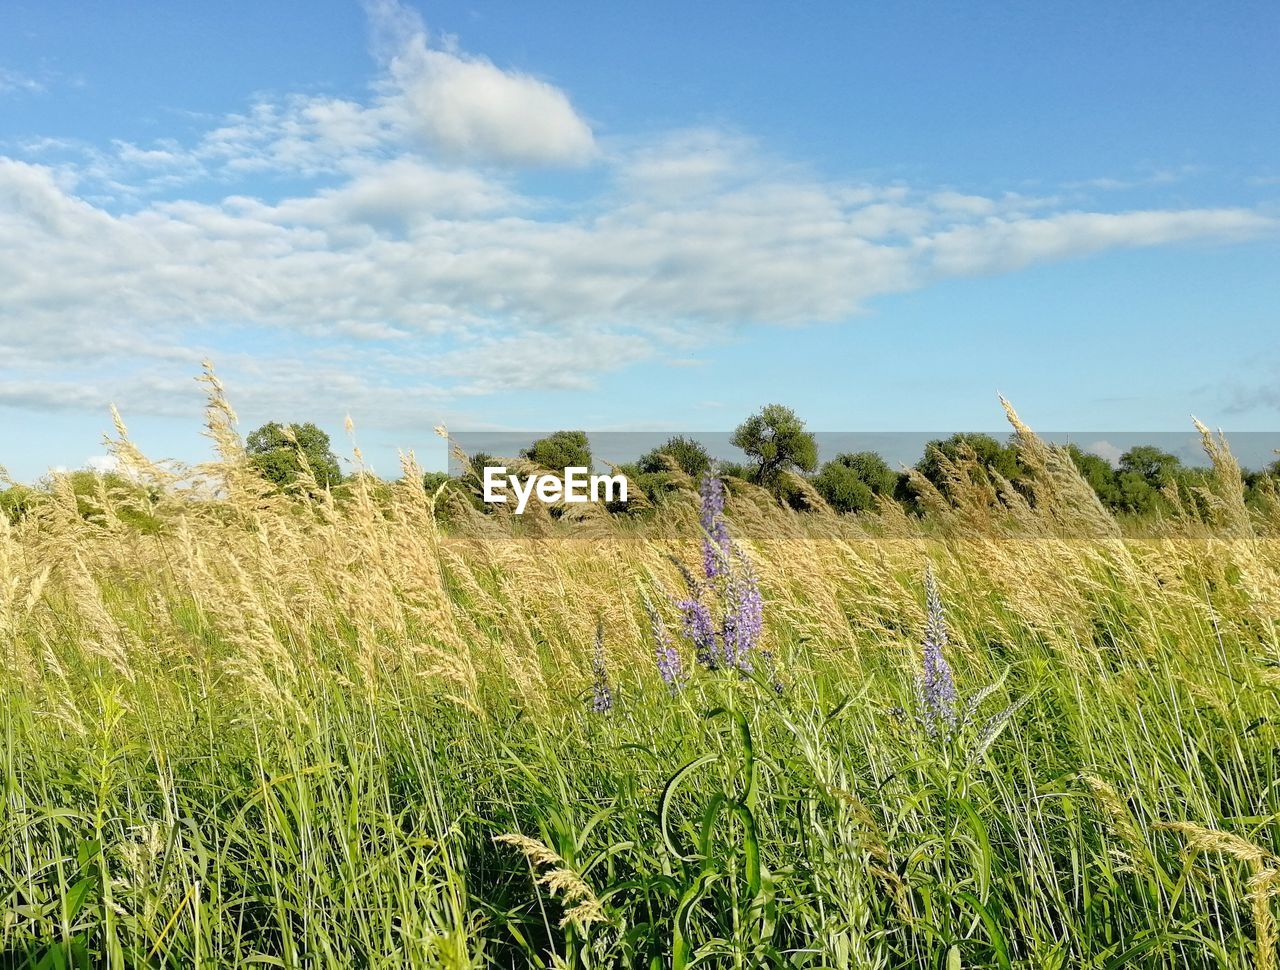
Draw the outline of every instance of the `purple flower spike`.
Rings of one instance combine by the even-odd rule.
[[[683,634],[694,644],[697,663],[710,670],[717,669],[720,665],[720,659],[717,655],[717,636],[710,609],[698,598],[692,596],[676,602],[676,607],[680,610],[682,617]]]
[[[701,506],[701,524],[703,532],[703,562],[706,579],[713,579],[722,574],[728,568],[729,536],[727,526],[723,515],[724,505],[724,486],[720,479],[709,470],[703,477],[700,488]]]
[[[749,673],[753,668],[752,654],[763,635],[763,603],[758,584],[746,555],[736,545],[733,549],[740,567],[731,574],[726,591],[726,608],[723,632],[725,664]]]
[[[613,708],[614,700],[613,692],[608,679],[605,661],[603,638],[603,621],[598,617],[592,667],[593,677],[592,697],[590,702],[592,711],[596,713],[606,713]]]
[[[684,679],[683,663],[671,640],[661,616],[646,596],[645,605],[650,622],[655,643],[655,654],[657,667],[660,675],[673,694],[680,689]]]
[[[923,669],[917,683],[918,700],[925,725],[930,737],[948,734],[955,728],[958,716],[958,696],[953,674],[944,652],[948,639],[943,610],[932,569],[926,572],[927,617],[922,656]]]

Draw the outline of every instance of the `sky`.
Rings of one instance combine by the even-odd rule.
[[[102,465],[112,403],[149,456],[202,460],[200,362],[212,360],[247,431],[268,420],[317,422],[348,452],[345,418],[375,471],[394,475],[401,449],[442,468],[445,450],[432,428],[724,431],[768,401],[789,404],[816,430],[862,432],[1002,429],[1001,393],[1033,427],[1059,432],[1188,431],[1192,417],[1241,433],[1280,430],[1280,7],[1273,2],[1024,4],[504,3],[301,0],[188,2],[8,0],[0,7],[0,464],[21,481],[55,467]]]

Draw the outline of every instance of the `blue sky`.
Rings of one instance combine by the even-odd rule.
[[[113,401],[148,454],[196,461],[204,456],[197,375],[202,358],[213,359],[247,430],[268,419],[317,421],[343,450],[346,414],[377,471],[393,474],[397,448],[414,448],[427,465],[444,461],[432,428],[727,429],[767,400],[789,403],[819,430],[999,429],[998,391],[1045,430],[1187,430],[1190,414],[1232,430],[1280,429],[1280,10],[1274,3],[990,4],[680,4],[300,2],[194,4],[9,0],[0,12],[0,463],[21,480],[100,457]]]

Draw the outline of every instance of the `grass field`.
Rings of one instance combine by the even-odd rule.
[[[1217,470],[1198,517],[1128,535],[1101,511],[1064,460],[1017,425],[1034,468],[1033,498],[962,488],[923,524],[891,512],[857,520],[782,512],[748,487],[735,484],[727,499],[729,528],[760,584],[765,628],[749,667],[700,668],[672,600],[685,586],[673,557],[701,569],[703,541],[695,483],[649,521],[591,518],[571,525],[535,516],[518,529],[480,517],[442,529],[417,475],[379,497],[359,486],[344,503],[270,496],[247,475],[216,392],[210,422],[222,459],[204,473],[223,489],[219,501],[192,499],[121,439],[116,453],[157,491],[148,499],[102,493],[90,513],[61,492],[13,526],[0,515],[0,966],[563,967],[1276,967],[1279,865],[1280,514],[1243,508],[1231,457],[1209,438]],[[686,675],[669,688],[660,675],[646,596],[668,631]],[[926,654],[926,571],[933,570],[950,638]]]

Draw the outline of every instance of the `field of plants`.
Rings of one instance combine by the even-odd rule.
[[[1280,850],[1280,503],[1244,506],[1239,472],[1221,440],[1204,435],[1215,468],[1191,512],[1125,534],[1062,453],[1043,445],[1011,414],[1032,485],[1027,492],[975,485],[957,468],[955,487],[919,520],[894,507],[856,517],[791,512],[745,482],[677,481],[673,498],[649,518],[440,518],[417,470],[377,495],[358,479],[345,497],[272,494],[247,468],[229,408],[213,385],[208,421],[219,461],[182,474],[147,461],[122,432],[114,451],[141,490],[81,495],[59,488],[16,520],[0,519],[0,967],[461,967],[962,968],[1276,967]]]

